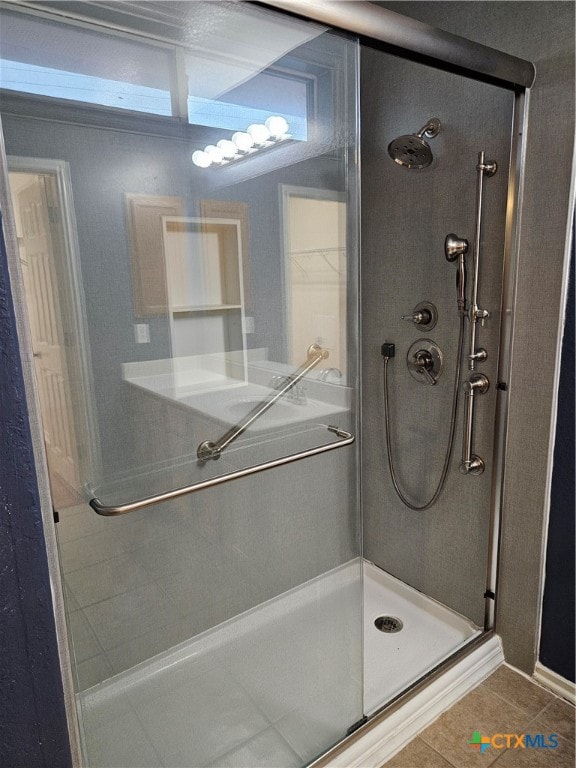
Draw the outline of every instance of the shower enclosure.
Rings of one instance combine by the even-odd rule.
[[[522,101],[505,76],[471,76],[356,37],[365,30],[322,11],[306,20],[248,3],[44,3],[29,8],[7,2],[2,9],[2,120],[12,209],[6,232],[15,239],[27,308],[55,520],[77,715],[86,766],[297,766],[313,762],[461,650],[493,630],[499,497],[511,312],[515,165]]]

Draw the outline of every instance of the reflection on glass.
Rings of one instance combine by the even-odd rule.
[[[89,3],[82,24],[2,10],[15,22],[1,25],[2,47],[16,62],[113,80],[164,90],[171,107],[163,114],[141,114],[130,100],[121,112],[102,99],[78,106],[58,90],[30,96],[22,84],[3,99],[3,118],[31,322],[36,338],[46,447],[67,444],[76,464],[70,473],[54,452],[49,465],[55,505],[60,510],[59,545],[89,765],[209,765],[226,755],[226,764],[246,764],[246,755],[277,755],[277,765],[305,764],[338,739],[361,717],[360,604],[354,451],[343,449],[115,518],[97,517],[85,502],[92,494],[109,504],[130,501],[334,443],[339,438],[327,426],[355,431],[355,341],[346,335],[347,319],[355,294],[354,223],[346,221],[355,207],[355,44],[316,25],[284,18],[245,3],[165,3],[158,41],[140,35],[136,26],[149,24],[117,7],[123,33],[91,27]],[[217,460],[200,461],[197,446],[229,433],[272,399],[274,403],[242,429]],[[325,350],[303,376],[297,374],[315,344]],[[32,24],[37,56],[22,48],[27,26]],[[236,703],[230,727],[222,690]],[[185,727],[169,729],[177,712],[184,713]],[[156,19],[157,5],[139,8]],[[306,737],[308,723],[315,723],[313,740]],[[82,43],[102,36],[102,46]],[[137,719],[130,707],[141,701]]]
[[[347,237],[348,156],[354,142],[346,64],[346,43],[317,26],[277,19],[271,13],[233,6],[217,13],[207,4],[194,4],[195,22],[210,21],[208,38],[187,48],[184,56],[190,94],[216,105],[228,101],[243,107],[242,129],[190,125],[187,142],[172,137],[172,128],[156,122],[153,134],[144,135],[136,117],[130,134],[116,132],[112,112],[106,132],[84,127],[84,113],[66,111],[67,121],[55,121],[40,143],[33,120],[14,154],[57,158],[67,146],[67,161],[46,205],[44,238],[56,243],[48,283],[33,283],[40,302],[51,284],[60,282],[61,308],[47,313],[67,340],[62,388],[71,391],[68,423],[76,426],[69,445],[90,444],[82,450],[72,490],[89,494],[121,483],[126,493],[142,498],[141,479],[159,471],[157,492],[171,489],[175,467],[187,466],[188,482],[204,478],[207,468],[198,466],[194,448],[200,436],[219,433],[235,424],[245,405],[271,396],[280,381],[295,372],[313,343],[327,351],[329,357],[287,394],[283,410],[251,424],[239,443],[236,461],[244,467],[262,460],[264,439],[269,460],[285,454],[294,441],[286,439],[286,430],[331,423],[349,430],[353,422],[346,326],[349,299]],[[125,49],[132,71],[126,82],[175,84],[170,70],[180,53],[166,41],[157,49],[136,36],[130,39],[9,11],[3,29],[5,49],[31,66],[74,66],[86,76],[103,77],[112,71],[94,50],[84,63],[75,54],[94,35],[102,37],[102,52],[118,61]],[[56,237],[51,211],[59,207],[66,226]],[[72,45],[68,60],[50,45],[53,39]],[[33,57],[24,42],[32,31],[39,40]],[[265,44],[253,46],[255,22]],[[21,242],[30,260],[37,243]],[[153,78],[153,56],[162,64]],[[47,428],[47,444],[57,430]],[[233,403],[224,392],[236,390]]]
[[[206,168],[213,166],[221,166],[233,161],[238,161],[255,153],[273,147],[282,142],[294,139],[294,135],[290,133],[290,124],[282,115],[273,115],[266,118],[263,123],[251,123],[245,131],[237,131],[231,135],[232,140],[224,139],[218,140],[216,144],[209,144],[202,150],[196,150],[192,155],[192,161],[197,167]]]
[[[291,360],[295,362],[304,339],[312,334],[316,343],[322,345],[329,353],[329,358],[320,379],[342,384],[347,370],[346,345],[347,292],[346,225],[347,208],[345,200],[327,190],[303,189],[283,187],[284,232],[286,248],[285,259],[287,302],[290,320],[288,332],[291,343]]]
[[[73,27],[15,13],[2,12],[2,57],[0,61],[0,88],[68,101],[67,100],[167,116],[172,114],[171,94],[172,66],[170,51],[166,47],[151,46],[137,40],[124,39],[80,26]]]

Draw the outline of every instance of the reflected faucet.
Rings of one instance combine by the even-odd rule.
[[[304,376],[323,360],[328,358],[329,352],[316,344],[312,344],[307,351],[307,360],[294,372],[284,379],[284,386],[277,386],[274,393],[265,398],[249,412],[241,422],[230,429],[216,442],[208,440],[201,442],[197,449],[197,457],[200,462],[204,462],[210,459],[218,459],[224,449],[246,431],[255,420],[259,418],[281,398],[300,382]]]
[[[330,367],[332,368],[323,369],[318,376],[318,380],[323,382],[327,382],[330,376],[334,375],[333,376],[339,380],[342,378],[342,374],[341,370],[335,367]]]
[[[290,402],[300,405],[304,405],[307,403],[306,392],[306,385],[302,382],[297,383],[286,393],[285,398]],[[270,378],[269,387],[273,389],[277,389],[286,384],[287,380],[291,378],[280,375],[275,375]]]

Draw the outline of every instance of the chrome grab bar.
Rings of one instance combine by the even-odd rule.
[[[476,368],[476,362],[487,360],[487,350],[480,348],[476,350],[476,340],[477,324],[479,319],[483,327],[485,321],[489,316],[489,312],[484,309],[479,309],[477,305],[478,293],[480,247],[482,215],[483,180],[485,174],[490,177],[497,172],[497,163],[493,161],[486,161],[484,150],[478,153],[476,201],[476,213],[473,258],[473,267],[471,297],[469,312],[469,344],[468,369],[473,372]]]
[[[200,443],[197,449],[197,457],[202,463],[212,459],[217,460],[224,449],[240,436],[251,424],[259,418],[302,379],[305,375],[321,361],[329,357],[329,352],[316,344],[312,344],[307,351],[307,360],[295,372],[284,379],[282,385],[277,388],[275,392],[253,408],[241,422],[230,429],[215,442],[207,440]]]
[[[478,475],[483,473],[485,466],[483,459],[473,453],[472,445],[473,441],[474,407],[474,402],[476,394],[483,394],[487,392],[489,388],[489,379],[483,374],[473,374],[468,381],[464,383],[465,403],[464,431],[463,440],[462,459],[460,469],[463,474],[471,474]]]
[[[335,426],[330,425],[326,428],[335,434],[341,439],[333,443],[316,447],[291,455],[209,479],[190,485],[139,500],[111,506],[103,504],[98,498],[92,498],[88,503],[96,513],[103,516],[116,516],[139,510],[150,506],[175,499],[197,491],[202,490],[267,470],[330,451],[350,444],[355,441],[355,436],[347,431]]]
[[[486,161],[484,151],[478,152],[476,199],[476,215],[474,240],[471,297],[468,314],[469,320],[469,340],[468,369],[474,372],[477,363],[487,359],[487,353],[485,349],[476,347],[476,337],[478,320],[483,326],[490,313],[486,310],[478,308],[478,292],[480,248],[482,217],[483,185],[484,175],[493,176],[497,170],[497,163],[493,161]],[[474,374],[464,383],[465,405],[462,457],[460,468],[462,473],[478,475],[483,473],[485,466],[483,459],[473,453],[474,402],[476,394],[484,394],[489,388],[489,379],[483,374]]]

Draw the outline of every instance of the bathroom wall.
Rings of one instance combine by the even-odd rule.
[[[575,430],[574,421],[575,383],[574,379],[575,345],[575,243],[572,239],[571,271],[562,350],[561,375],[559,387],[549,529],[546,559],[546,573],[539,657],[541,663],[566,679],[575,682],[575,658],[574,647],[575,625],[575,522],[574,518],[575,502]]]
[[[49,765],[55,768],[68,768],[71,764],[52,606],[49,575],[24,388],[3,235],[0,230],[0,336],[2,352],[0,370],[0,431],[3,443],[0,458],[2,497],[0,505],[0,647],[0,754],[4,765],[16,768],[32,768]]]
[[[390,9],[476,41],[530,60],[536,65],[536,82],[531,90],[529,127],[527,137],[524,200],[521,216],[520,258],[510,390],[509,426],[507,444],[497,629],[503,640],[507,661],[531,674],[537,657],[542,590],[543,559],[549,500],[551,427],[559,363],[559,331],[564,305],[567,246],[572,214],[571,191],[574,145],[574,8],[570,2],[410,2],[383,2]],[[469,108],[467,99],[462,104],[463,112]]]
[[[513,98],[511,91],[468,80],[363,46],[361,58],[362,140],[362,278],[363,452],[362,473],[365,556],[399,578],[482,625],[492,472],[492,432],[497,396],[497,362],[506,204]],[[490,392],[477,398],[474,452],[486,460],[486,471],[479,477],[459,473],[462,439],[463,401],[460,405],[451,468],[442,498],[428,511],[411,511],[395,496],[387,465],[384,420],[381,345],[384,341],[396,344],[396,357],[389,363],[390,415],[394,460],[401,487],[415,506],[430,500],[441,476],[448,440],[459,330],[455,263],[446,262],[443,239],[451,232],[474,242],[476,166],[480,149],[500,166],[495,176],[485,178],[484,211],[479,306],[491,312],[485,327],[478,330],[477,344],[488,350],[488,360],[478,368],[491,380]],[[388,143],[397,136],[418,131],[431,116],[441,119],[440,134],[429,142],[435,157],[431,166],[421,170],[408,170],[394,163],[387,153]],[[413,379],[405,363],[409,347],[424,336],[438,343],[444,355],[444,371],[434,387]],[[400,318],[422,301],[431,301],[438,309],[438,325],[428,332]]]

